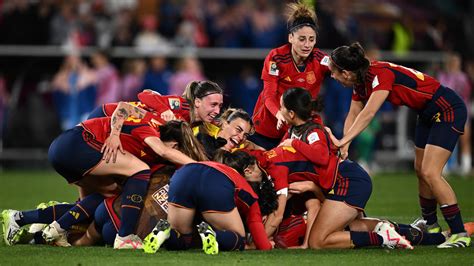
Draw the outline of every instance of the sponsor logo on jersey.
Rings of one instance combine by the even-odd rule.
[[[314,73],[315,72],[311,71],[307,73],[306,79],[308,84],[314,84],[316,82],[316,78]]]
[[[142,149],[140,152],[140,156],[143,157],[147,155]]]
[[[152,195],[152,197],[155,202],[162,208],[164,212],[168,213],[168,194],[169,186],[168,184],[155,191]]]
[[[301,82],[305,82],[305,79],[303,78],[298,78],[297,81],[303,83]]]
[[[320,140],[319,136],[318,136],[317,132],[314,132],[310,134],[307,138],[309,144],[311,144],[315,142]]]
[[[127,196],[127,200],[128,199],[135,203],[139,203],[143,202],[143,197],[140,195],[136,194],[132,194],[132,195]]]
[[[171,110],[174,110],[179,109],[181,104],[180,105],[180,100],[177,98],[170,98],[168,99],[169,105]]]
[[[78,217],[79,219],[80,213],[73,211],[69,211],[69,214],[73,216],[77,221]]]
[[[269,74],[274,76],[278,76],[279,74],[279,70],[277,66],[276,62],[272,61],[270,61]]]
[[[287,82],[291,82],[292,81],[290,77],[288,76],[283,80],[289,81]]]
[[[329,64],[329,57],[327,56],[325,56],[321,59],[320,64],[323,65],[328,66]]]

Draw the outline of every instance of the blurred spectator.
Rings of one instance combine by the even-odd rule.
[[[87,67],[77,55],[70,55],[65,58],[63,64],[58,72],[54,77],[52,82],[53,96],[54,103],[59,117],[62,130],[66,130],[74,126],[86,118],[89,112],[93,110],[95,102],[96,90],[95,84],[96,82],[96,77],[93,71]]]
[[[91,58],[97,78],[98,86],[97,84],[97,88],[96,107],[106,103],[110,103],[119,101],[120,91],[120,82],[118,73],[114,65],[111,64],[105,51],[97,51],[93,53]]]
[[[113,25],[114,29],[114,33],[112,41],[112,46],[133,46],[133,41],[135,37],[134,35],[138,27],[135,20],[133,12],[131,9],[121,9],[117,14],[114,19]]]
[[[437,78],[442,84],[454,90],[463,100],[468,108],[468,117],[465,125],[464,134],[460,136],[458,146],[461,152],[461,157],[460,171],[462,175],[470,174],[472,161],[471,150],[471,112],[470,108],[471,90],[472,88],[467,75],[461,70],[462,64],[460,54],[452,53],[448,55],[444,69],[444,71],[440,73]],[[453,152],[444,170],[448,172],[456,169],[458,165],[458,147]]]
[[[54,45],[62,45],[66,43],[69,39],[73,32],[77,31],[79,23],[77,17],[77,13],[74,4],[71,2],[65,1],[60,7],[59,13],[55,14],[52,19],[50,25],[50,43]]]
[[[244,109],[248,114],[252,116],[256,101],[260,93],[262,84],[260,78],[260,72],[258,72],[250,66],[244,66],[240,72],[233,75],[227,80],[226,90],[230,95],[230,105],[238,107]]]
[[[167,39],[166,39],[157,33],[157,19],[152,15],[147,15],[142,18],[142,29],[137,35],[134,41],[134,46],[140,51],[146,52],[159,50],[162,51],[169,51],[171,48],[170,44]]]
[[[120,99],[122,101],[137,101],[137,95],[143,88],[144,77],[146,69],[146,62],[142,59],[127,59],[124,64],[124,75],[122,79],[122,93]]]
[[[159,22],[158,28],[160,33],[165,37],[170,39],[174,38],[176,33],[178,30],[178,26],[181,20],[181,11],[187,7],[182,7],[185,6],[191,1],[187,1],[183,4],[178,4],[178,1],[174,0],[161,0],[159,4],[158,13]],[[198,10],[202,0],[191,0],[194,3],[198,6]]]
[[[353,15],[353,8],[354,4],[353,1],[347,0],[333,0],[322,4],[321,9],[317,9],[321,27],[317,42],[319,47],[334,48],[342,45],[346,45],[358,39],[358,29],[359,27],[358,22]]]
[[[4,133],[6,129],[7,122],[8,108],[8,104],[10,97],[9,93],[7,90],[6,85],[6,81],[3,75],[1,73],[0,76],[0,152],[2,149],[3,145],[2,145]]]
[[[150,59],[150,63],[145,75],[143,89],[150,89],[158,92],[164,95],[168,95],[169,85],[169,80],[172,74],[168,69],[166,58],[159,56],[155,56]]]
[[[411,50],[414,42],[413,27],[413,22],[411,17],[409,16],[402,15],[400,19],[395,22],[392,26],[392,39],[391,50],[396,54],[400,56],[404,55]]]
[[[183,20],[179,25],[175,36],[174,41],[177,46],[184,47],[203,47],[209,45],[209,38],[206,31],[205,23],[204,19],[205,19],[204,13],[202,8],[200,8],[202,1],[187,0],[182,10],[182,14]]]
[[[202,72],[201,65],[199,61],[194,57],[189,56],[185,56],[178,61],[176,65],[176,72],[170,77],[169,86],[169,90],[168,94],[173,95],[182,95],[187,84],[192,81],[196,81],[205,80],[206,78]]]
[[[251,29],[250,46],[258,48],[269,48],[279,46],[286,43],[286,28],[284,27],[285,23],[279,18],[282,17],[278,14],[275,6],[270,4],[269,0],[259,0],[254,2],[255,7],[251,7],[250,20],[251,25]]]
[[[228,1],[232,2],[225,8],[215,0],[211,2],[215,5],[209,7],[215,9],[214,12],[207,14],[209,15],[206,22],[208,28],[207,29],[209,35],[209,39],[213,41],[213,46],[220,47],[234,48],[243,47],[249,47],[249,37],[251,33],[249,18],[249,11],[244,3],[236,1]]]

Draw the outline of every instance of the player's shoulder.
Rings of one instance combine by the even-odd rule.
[[[292,62],[292,58],[290,46],[289,44],[285,44],[285,45],[272,49],[269,54],[269,60],[277,63],[278,64],[283,64]]]

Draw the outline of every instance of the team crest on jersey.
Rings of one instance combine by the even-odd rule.
[[[269,74],[274,76],[278,76],[279,74],[279,70],[277,66],[276,62],[272,61],[270,61]]]
[[[277,156],[276,152],[273,150],[269,150],[271,151],[265,152],[265,154],[267,158],[268,159],[269,159],[273,158]]]
[[[152,195],[152,197],[157,204],[162,208],[165,213],[168,213],[168,204],[167,199],[168,201],[168,194],[169,186],[168,184],[155,191]]]
[[[314,73],[315,72],[311,71],[307,74],[306,79],[307,83],[310,84],[314,84],[316,82],[316,78]]]
[[[177,98],[169,98],[168,101],[169,101],[169,105],[171,110],[175,110],[180,108],[180,100]]]

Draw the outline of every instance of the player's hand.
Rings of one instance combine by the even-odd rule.
[[[172,120],[176,120],[176,118],[174,114],[171,110],[167,110],[167,111],[162,112],[160,116],[161,116],[161,118],[167,122],[171,121]]]
[[[117,162],[116,161],[117,155],[119,151],[123,154],[125,154],[120,140],[119,135],[111,135],[105,140],[104,144],[101,149],[101,153],[103,153],[103,155],[102,159],[106,161],[108,164],[111,158],[113,163]]]
[[[285,140],[281,142],[278,146],[283,146],[292,147],[292,145],[293,139],[285,139]]]
[[[294,182],[290,184],[289,185],[289,193],[300,194],[308,191],[312,191],[316,190],[316,186],[314,182],[310,181],[297,181],[299,182]]]
[[[331,129],[328,127],[324,127],[327,133],[328,133],[332,143],[337,147],[338,147],[342,146],[340,144],[339,138],[338,140],[332,133]]]
[[[278,111],[276,114],[277,121],[277,125],[276,127],[278,131],[281,127],[282,129],[283,124],[287,122],[286,121],[281,112],[282,111]]]
[[[342,160],[346,160],[348,156],[348,152],[350,143],[348,143],[344,145],[339,148],[340,156]]]

